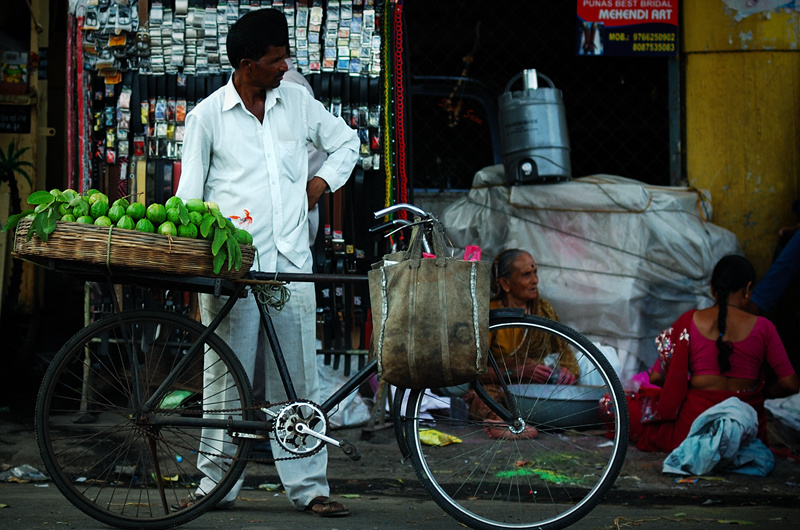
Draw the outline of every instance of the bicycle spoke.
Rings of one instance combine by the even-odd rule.
[[[440,398],[424,392],[411,392],[405,413],[402,418],[413,464],[418,476],[439,505],[454,518],[472,527],[487,529],[540,528],[551,530],[565,528],[589,512],[613,483],[624,459],[627,430],[612,433],[612,440],[605,439],[606,429],[597,411],[599,397],[608,391],[624,409],[624,399],[618,379],[606,361],[590,342],[565,326],[539,317],[525,317],[492,324],[490,330],[513,334],[515,349],[503,351],[505,362],[498,362],[500,371],[506,374],[508,386],[487,388],[488,394],[502,406],[506,389],[514,393],[525,426],[536,428],[536,435],[521,428],[514,435],[513,426],[486,417],[488,408],[474,391],[463,396],[469,411],[467,419],[454,414],[451,400],[463,398]],[[557,343],[560,350],[587,356],[594,371],[602,376],[603,385],[587,387],[581,385],[535,384],[521,376],[516,364],[541,359]],[[424,445],[420,431],[430,427],[455,437],[459,442],[437,446]],[[423,411],[426,402],[433,415]]]
[[[202,325],[181,315],[159,312],[141,311],[110,316],[89,326],[71,338],[54,359],[43,381],[37,404],[36,433],[42,457],[55,484],[74,505],[101,522],[123,528],[168,528],[194,519],[224,496],[242,472],[251,441],[230,444],[223,431],[205,430],[205,442],[230,448],[230,454],[223,454],[216,447],[201,446],[202,426],[170,425],[170,418],[180,421],[192,416],[202,423],[204,408],[221,410],[219,414],[206,411],[206,417],[233,416],[252,420],[252,398],[249,382],[233,353],[217,336],[211,334],[189,362],[181,364],[182,371],[175,372],[184,355],[204,329]],[[177,512],[170,507],[195,492],[203,475],[201,462],[218,471],[218,484],[204,493],[204,500]],[[155,401],[156,410],[139,410],[135,395],[147,401],[171,371],[175,381]],[[219,387],[202,399],[204,360],[213,359],[209,366],[218,374],[204,384]]]

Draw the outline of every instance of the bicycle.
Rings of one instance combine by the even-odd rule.
[[[378,371],[373,358],[321,405],[297,398],[267,308],[258,309],[287,392],[285,403],[255,404],[250,384],[235,354],[213,331],[236,302],[257,284],[296,281],[365,282],[366,276],[281,274],[252,272],[243,280],[184,278],[134,273],[104,272],[106,281],[229,295],[221,314],[207,327],[183,314],[148,310],[120,311],[95,321],[69,339],[55,357],[43,379],[37,400],[35,429],[38,446],[53,482],[72,504],[98,521],[121,528],[169,528],[195,519],[222,499],[244,470],[253,441],[270,436],[295,457],[309,456],[330,443],[356,461],[360,456],[355,444],[333,438],[326,415]],[[613,484],[625,458],[628,430],[626,401],[618,377],[598,349],[578,332],[558,322],[512,310],[499,310],[491,313],[489,331],[511,330],[527,338],[563,341],[584,362],[578,385],[535,385],[515,378],[489,354],[505,398],[494,401],[480,380],[458,387],[422,391],[398,389],[394,394],[391,412],[401,457],[410,461],[423,485],[444,511],[461,523],[477,529],[565,528],[589,513]],[[223,429],[236,441],[222,457],[222,479],[191,506],[176,511],[172,506],[196,488],[202,475],[197,467],[198,460],[210,455],[199,443],[203,429]],[[508,435],[495,439],[486,435],[487,421],[464,414],[460,395],[471,391],[504,421]],[[216,362],[224,368],[224,391],[211,395],[204,391],[203,371]],[[572,407],[605,395],[616,412],[610,431],[597,411]],[[396,205],[376,213],[376,219],[404,208],[414,213],[417,224],[428,230],[437,219],[410,205]],[[458,444],[425,445],[425,431],[432,427],[458,438]],[[542,355],[550,351],[533,350],[534,340],[523,340],[516,348],[517,355]],[[530,440],[520,436],[528,424],[536,427],[539,436]],[[87,274],[85,268],[51,264],[74,274]],[[257,409],[266,413],[266,420],[256,418]],[[591,387],[581,383],[593,379]]]

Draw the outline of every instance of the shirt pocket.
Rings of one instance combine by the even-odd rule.
[[[277,148],[280,165],[293,183],[301,179],[305,180],[307,176],[307,150],[304,142],[297,140],[277,140]]]

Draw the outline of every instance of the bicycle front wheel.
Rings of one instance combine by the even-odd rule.
[[[628,428],[627,407],[619,379],[606,359],[588,339],[561,323],[535,316],[493,319],[490,325],[492,352],[508,385],[509,396],[499,384],[483,385],[489,395],[506,410],[518,410],[514,420],[500,421],[496,414],[486,414],[491,408],[474,388],[458,397],[439,397],[458,395],[458,388],[411,392],[405,414],[402,418],[413,465],[419,478],[437,503],[456,520],[477,529],[563,529],[584,517],[602,498],[618,476],[626,453]],[[568,356],[570,351],[580,363],[581,373],[575,384],[535,384],[518,376],[510,376],[513,370],[501,360],[515,357],[519,365],[526,359],[538,360],[555,351]],[[599,413],[600,399],[610,400],[617,415],[606,421]],[[498,334],[504,334],[505,339],[497,340]]]
[[[252,419],[252,391],[245,372],[230,348],[217,335],[209,334],[190,355],[189,350],[199,339],[206,327],[184,316],[166,312],[134,311],[103,318],[74,335],[57,354],[44,377],[37,400],[36,435],[40,452],[54,483],[72,504],[98,521],[122,528],[165,528],[186,523],[220,501],[243,472],[251,442],[245,439],[232,444],[220,429],[202,429],[202,421],[221,418]],[[181,508],[181,499],[193,498],[196,492],[204,496],[191,506]],[[216,484],[208,485],[208,479],[201,481],[205,475],[215,475]],[[172,382],[154,396],[166,378]],[[150,399],[153,407],[142,407]]]

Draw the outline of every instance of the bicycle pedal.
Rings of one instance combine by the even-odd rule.
[[[361,455],[356,446],[352,444],[345,439],[342,439],[339,444],[339,446],[344,454],[354,461],[360,461]]]

